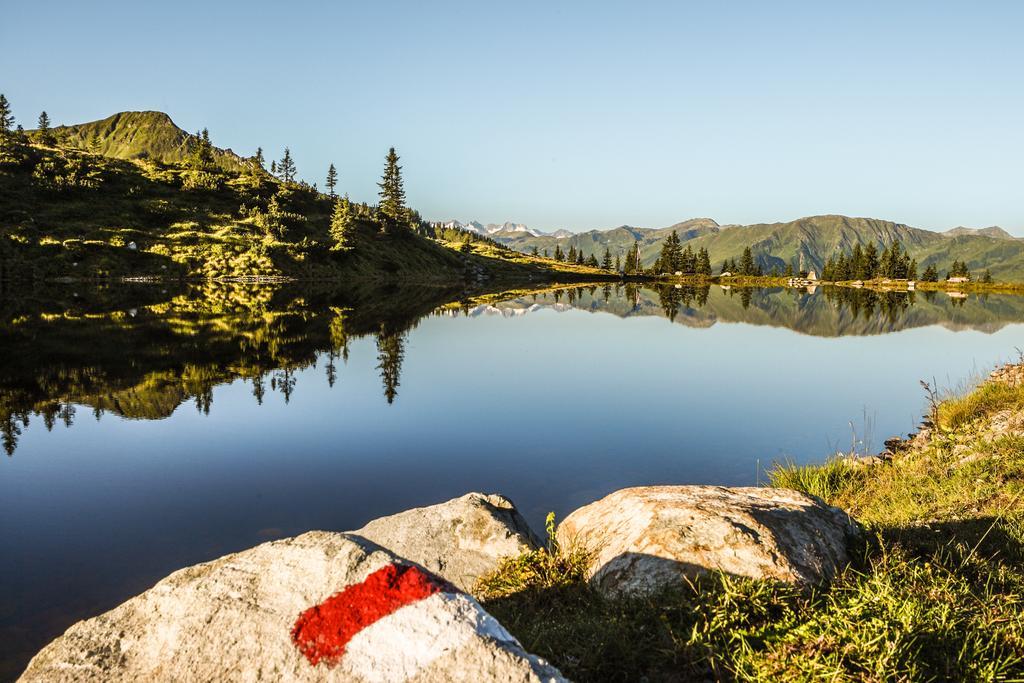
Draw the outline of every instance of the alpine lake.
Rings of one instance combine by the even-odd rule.
[[[0,679],[15,676],[37,650],[76,621],[108,610],[176,569],[309,529],[357,529],[370,519],[476,491],[501,493],[514,501],[536,531],[550,510],[559,517],[620,487],[655,483],[757,485],[774,461],[817,462],[840,452],[878,453],[886,438],[915,431],[927,406],[922,380],[943,393],[966,388],[1000,362],[1016,359],[1024,340],[1024,296],[828,289],[767,289],[597,284],[466,297],[461,291],[401,286],[338,290],[325,285],[137,284],[93,288],[70,284],[0,290],[0,425],[5,453],[0,463]]]

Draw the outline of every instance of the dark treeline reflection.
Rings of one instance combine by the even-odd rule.
[[[323,362],[328,384],[339,382],[352,340],[369,335],[375,339],[383,396],[389,404],[397,398],[406,334],[441,305],[458,297],[459,291],[403,288],[338,291],[233,284],[189,287],[175,292],[135,286],[139,304],[124,291],[116,292],[5,292],[0,297],[0,435],[5,453],[12,454],[25,427],[38,418],[49,430],[59,423],[69,427],[83,417],[83,406],[98,420],[107,412],[129,419],[162,419],[190,400],[205,415],[211,411],[214,386],[241,378],[250,384],[254,401],[262,404],[268,392],[280,393],[287,404],[297,390],[297,372]]]
[[[996,330],[1008,323],[1024,321],[1024,297],[868,291],[864,289],[763,289],[704,286],[609,284],[555,288],[528,295],[491,296],[498,303],[483,305],[461,298],[461,291],[402,287],[337,290],[293,285],[268,286],[218,283],[192,286],[116,285],[76,292],[68,287],[0,291],[0,439],[7,454],[13,454],[24,429],[35,419],[48,428],[110,413],[129,419],[163,419],[190,400],[204,414],[211,412],[215,386],[241,378],[250,384],[253,400],[261,405],[270,391],[289,403],[297,390],[298,372],[321,363],[329,386],[341,381],[354,338],[374,337],[383,398],[391,405],[397,398],[407,335],[425,315],[525,314],[537,308],[578,309],[626,317],[652,315],[697,328],[728,322],[785,327],[801,333],[822,336],[879,334],[937,323],[952,329]]]

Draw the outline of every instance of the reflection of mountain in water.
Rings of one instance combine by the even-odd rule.
[[[951,330],[976,330],[992,334],[1008,324],[1024,322],[1024,297],[1009,295],[970,295],[965,298],[955,298],[941,292],[880,292],[863,289],[820,287],[812,292],[802,289],[770,289],[672,286],[642,287],[628,284],[567,288],[474,308],[472,315],[522,315],[541,309],[567,310],[574,309],[609,313],[620,317],[657,316],[692,327],[709,327],[719,322],[784,327],[803,334],[826,337],[876,335],[932,325],[940,325]]]
[[[605,312],[622,317],[658,315],[691,327],[708,327],[722,321],[786,327],[801,333],[823,336],[878,334],[937,323],[951,329],[997,330],[1009,323],[1024,321],[1024,298],[1002,295],[956,299],[940,293],[884,293],[847,289],[820,289],[816,292],[776,289],[693,287],[613,285],[564,288],[479,306],[459,299],[461,291],[400,287],[362,291],[318,290],[293,286],[207,285],[168,291],[156,286],[110,287],[79,295],[67,290],[0,292],[0,435],[4,449],[12,454],[23,429],[35,418],[51,429],[58,421],[70,426],[84,407],[99,419],[105,412],[131,419],[163,419],[190,399],[201,412],[210,412],[214,387],[240,378],[250,384],[254,401],[262,402],[267,392],[279,392],[287,402],[296,390],[296,373],[323,360],[327,380],[333,387],[355,337],[374,336],[384,397],[390,404],[397,397],[407,334],[422,317],[434,314],[521,316],[543,309]]]

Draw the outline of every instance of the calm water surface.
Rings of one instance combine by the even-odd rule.
[[[477,491],[499,492],[513,499],[537,530],[549,509],[559,516],[623,486],[658,483],[755,484],[773,459],[815,460],[850,446],[854,429],[863,448],[879,450],[885,437],[912,431],[923,409],[922,379],[957,387],[1024,347],[1024,299],[1006,296],[968,297],[765,290],[581,288],[475,306],[457,303],[457,293],[392,290],[363,293],[235,288],[174,292],[142,287],[93,293],[5,293],[0,300],[0,418],[7,457],[0,457],[0,655],[3,678],[16,674],[36,650],[75,621],[110,608],[175,569],[306,529],[354,529],[375,517]]]

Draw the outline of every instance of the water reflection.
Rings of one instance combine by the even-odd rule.
[[[267,391],[280,393],[288,404],[297,389],[297,373],[325,359],[327,380],[332,388],[349,356],[350,341],[365,336],[375,337],[383,395],[390,404],[398,395],[405,334],[457,293],[451,291],[395,288],[359,291],[314,291],[289,287],[221,286],[189,287],[160,301],[126,305],[119,301],[108,311],[102,301],[74,294],[64,308],[50,305],[33,313],[22,303],[4,302],[0,356],[8,360],[0,367],[0,436],[6,454],[13,454],[24,429],[38,417],[50,431],[59,421],[69,427],[79,418],[77,406],[88,407],[96,420],[108,412],[125,419],[166,419],[181,405],[192,400],[199,413],[210,414],[214,387],[240,378],[251,384],[254,400],[262,405]]]
[[[207,284],[174,290],[140,286],[71,293],[64,290],[0,293],[0,358],[0,438],[6,454],[13,454],[24,429],[37,418],[51,431],[59,422],[70,428],[86,409],[96,421],[108,412],[123,418],[153,420],[169,417],[181,404],[192,401],[199,413],[210,414],[214,387],[239,378],[249,383],[254,400],[261,405],[267,392],[278,392],[288,404],[297,390],[297,373],[322,361],[329,386],[341,381],[353,339],[374,337],[383,397],[389,405],[398,399],[407,336],[423,317],[438,314],[480,315],[485,313],[522,314],[545,308],[590,310],[624,317],[660,315],[673,323],[700,328],[726,322],[776,326],[815,336],[870,335],[929,325],[992,332],[1009,323],[1024,320],[1024,298],[1004,295],[956,296],[933,292],[877,292],[864,289],[823,288],[804,290],[668,285],[649,287],[629,283],[566,287],[525,294],[492,295],[485,305],[456,291],[403,287],[351,290],[286,286]]]

